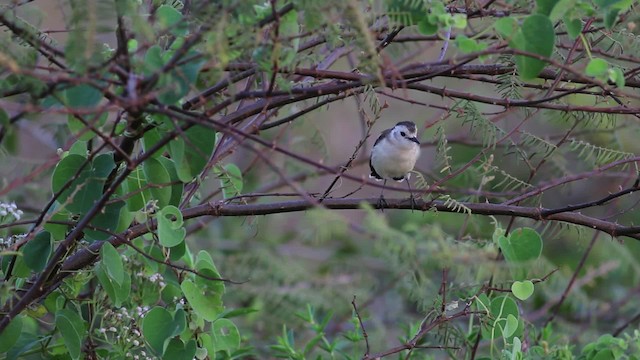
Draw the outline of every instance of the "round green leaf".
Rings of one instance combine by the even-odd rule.
[[[132,171],[123,184],[123,190],[126,197],[127,209],[130,211],[137,211],[143,208],[147,202],[151,199],[151,194],[148,189],[142,190],[147,185],[146,177],[142,169],[139,167]]]
[[[161,25],[165,28],[168,28],[173,26],[180,22],[182,18],[182,14],[173,7],[169,5],[161,5],[156,11],[156,16]]]
[[[195,355],[197,346],[195,340],[192,339],[185,344],[180,338],[174,338],[169,341],[166,349],[164,354],[163,359],[172,360],[193,360]]]
[[[186,231],[183,226],[183,219],[180,210],[174,206],[166,206],[157,214],[158,228],[158,235],[161,246],[172,247],[176,246],[182,242],[186,234]]]
[[[181,181],[185,183],[191,182],[205,167],[213,151],[215,144],[215,131],[209,128],[201,126],[194,126],[185,131],[182,137],[169,143],[172,157],[176,164],[176,170]]]
[[[107,205],[98,213],[93,218],[90,223],[93,226],[101,230],[95,230],[87,228],[85,231],[86,238],[92,240],[107,240],[111,235],[109,232],[102,230],[107,230],[114,233],[118,227],[121,216],[121,211],[125,204],[125,201],[115,201]]]
[[[483,337],[491,339],[496,339],[503,336],[503,333],[506,328],[509,315],[519,319],[519,313],[517,304],[510,296],[501,296],[496,298],[492,299],[490,306],[491,319],[488,327],[482,329]],[[510,336],[519,335],[522,329],[521,322],[518,320],[518,325],[517,330],[511,333]]]
[[[115,167],[112,153],[105,153],[97,156],[90,165],[85,163],[89,160],[83,156],[76,154],[70,154],[59,162],[54,171],[52,178],[52,189],[54,193],[61,191],[69,179],[79,174],[77,178],[63,191],[58,199],[58,203],[65,204],[65,208],[72,212],[79,213],[84,213],[92,207],[95,201],[101,197],[105,180],[110,173]],[[70,202],[68,197],[74,195]]]
[[[120,307],[122,303],[128,299],[131,289],[131,277],[128,272],[124,272],[123,280],[121,285],[119,285],[109,277],[103,263],[98,263],[94,269],[100,283],[107,294],[116,307]]]
[[[159,208],[166,207],[171,199],[171,191],[172,189],[170,185],[171,181],[170,175],[160,161],[153,157],[146,160],[143,164],[143,170],[146,177],[147,183],[151,187],[150,192],[154,200],[157,200]]]
[[[511,289],[512,293],[519,299],[523,301],[527,299],[533,294],[534,290],[534,285],[531,281],[528,280],[524,281],[516,281],[512,284]]]
[[[545,57],[550,57],[553,51],[555,43],[555,32],[552,24],[548,17],[540,14],[534,14],[527,17],[516,34],[510,42],[510,46],[517,49],[529,52]],[[545,61],[522,55],[516,56],[516,65],[520,76],[525,80],[536,78],[546,65]]]
[[[167,326],[173,322],[171,314],[166,309],[158,307],[153,307],[145,316],[142,322],[142,333],[149,346],[155,354],[160,355],[164,354],[164,342],[173,335],[173,327]]]
[[[518,27],[517,21],[513,18],[509,17],[504,17],[495,21],[494,26],[499,35],[506,39],[509,39],[516,34]]]
[[[175,206],[179,206],[184,188],[184,184],[180,180],[177,173],[175,163],[174,161],[165,157],[159,157],[158,159],[162,164],[169,174],[171,182],[174,183],[171,187],[171,198],[168,204]]]
[[[223,310],[222,299],[222,293],[212,293],[198,286],[191,280],[187,279],[182,282],[181,285],[182,290],[189,303],[196,313],[204,319],[208,321],[214,321]]]
[[[69,88],[64,91],[64,96],[66,100],[66,105],[73,108],[85,108],[92,107],[96,105],[101,101],[102,95],[101,91],[92,86],[84,84],[80,84],[82,85],[73,86]]]
[[[19,316],[13,319],[12,319],[8,326],[0,333],[0,353],[4,353],[8,351],[15,344],[19,337],[21,333],[23,325],[22,316]]]
[[[507,317],[505,325],[503,331],[503,336],[507,338],[513,335],[518,328],[519,322],[517,318],[511,314],[510,313]]]
[[[52,240],[49,232],[44,231],[39,233],[31,240],[24,245],[23,250],[24,262],[27,267],[36,272],[43,270],[52,252]]]
[[[230,354],[238,348],[240,344],[240,337],[239,332],[235,324],[231,320],[224,318],[215,321],[212,326],[212,338],[216,351],[224,351]]]
[[[541,237],[534,229],[528,228],[520,228],[515,230],[508,236],[501,236],[499,239],[499,245],[507,261],[515,263],[529,261],[538,259],[541,254],[543,245]]]
[[[110,279],[119,285],[121,285],[124,280],[124,269],[121,256],[120,255],[113,245],[109,242],[105,242],[100,249],[101,262],[106,270],[106,272]]]
[[[585,74],[589,76],[595,77],[599,77],[607,73],[608,69],[609,69],[609,65],[606,60],[598,58],[592,58],[589,62],[585,69]]]
[[[77,359],[80,357],[82,344],[86,335],[85,326],[85,322],[79,314],[69,309],[62,309],[56,314],[55,323],[63,338],[67,350],[69,354],[73,359]]]

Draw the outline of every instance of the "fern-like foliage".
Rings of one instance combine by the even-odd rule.
[[[478,168],[482,170],[483,175],[482,178],[487,182],[498,179],[490,185],[492,189],[506,191],[513,191],[531,188],[532,185],[512,175],[493,164],[493,161],[487,160],[479,165]]]
[[[425,0],[392,0],[388,2],[388,11],[387,13],[392,24],[397,25],[402,25],[407,26],[416,25],[418,21],[422,16],[422,13],[427,10],[425,7]]]
[[[368,84],[364,86],[363,95],[364,93],[364,102],[366,102],[369,107],[369,109],[372,113],[376,119],[380,117],[383,106],[380,102],[376,89],[372,84]]]
[[[451,146],[449,146],[446,134],[443,126],[439,126],[436,130],[435,137],[437,142],[436,151],[437,167],[441,169],[439,173],[444,173],[451,174],[452,164],[451,166],[452,157],[450,153],[451,149]]]
[[[446,194],[448,195],[443,195],[440,199],[444,201],[444,205],[448,208],[454,212],[465,213],[469,215],[471,215],[472,214],[471,209],[466,206],[462,203],[452,198],[450,195]]]
[[[599,113],[576,111],[571,111],[567,112],[563,112],[562,120],[572,123],[577,122],[582,128],[586,128],[595,127],[601,129],[612,129],[616,127],[617,121],[615,114],[605,113]]]
[[[618,161],[635,157],[635,153],[626,152],[603,147],[592,144],[583,140],[573,139],[570,139],[570,147],[571,151],[576,152],[579,158],[594,163],[594,165],[599,166]],[[629,164],[628,162],[621,167],[624,169],[628,168]]]
[[[480,136],[484,147],[494,148],[498,139],[499,134],[504,136],[505,132],[484,116],[473,102],[466,100],[460,100],[453,105],[451,112],[455,114],[457,118],[462,118],[462,125],[469,125],[471,129],[472,134]]]

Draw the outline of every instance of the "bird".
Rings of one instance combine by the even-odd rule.
[[[420,143],[416,136],[417,132],[416,124],[411,121],[402,121],[397,123],[394,127],[384,130],[376,140],[371,150],[371,154],[369,163],[371,172],[369,177],[379,181],[384,181],[383,187],[380,196],[379,206],[382,207],[386,204],[383,195],[387,180],[391,179],[399,182],[406,181],[411,195],[412,207],[415,203],[409,182],[410,173],[413,169],[420,154]]]

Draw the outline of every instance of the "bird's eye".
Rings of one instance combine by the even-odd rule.
[[[401,136],[405,137],[406,135],[406,133],[405,132],[401,132]]]

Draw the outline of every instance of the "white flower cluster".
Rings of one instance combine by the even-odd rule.
[[[5,238],[0,237],[0,250],[9,248],[15,244],[17,242],[26,237],[27,234],[18,234],[16,235],[12,235],[5,239]]]
[[[128,350],[126,357],[128,359],[139,359],[150,360],[154,358],[149,356],[145,352],[141,350],[144,346],[143,338],[140,329],[135,325],[137,321],[135,317],[141,317],[151,309],[147,306],[138,306],[130,313],[128,309],[124,307],[112,310],[110,309],[105,312],[104,317],[105,322],[104,326],[98,329],[97,332],[106,338],[115,339],[116,343],[123,344]]]
[[[149,281],[155,284],[156,282],[161,288],[165,288],[166,284],[162,275],[163,274],[155,273],[147,277]],[[139,272],[135,275],[138,277],[146,277],[146,276],[143,272]]]
[[[20,220],[21,216],[23,215],[23,211],[18,209],[15,203],[16,202],[8,203],[0,202],[0,216],[3,217],[7,217],[5,216],[10,215],[16,220]]]

